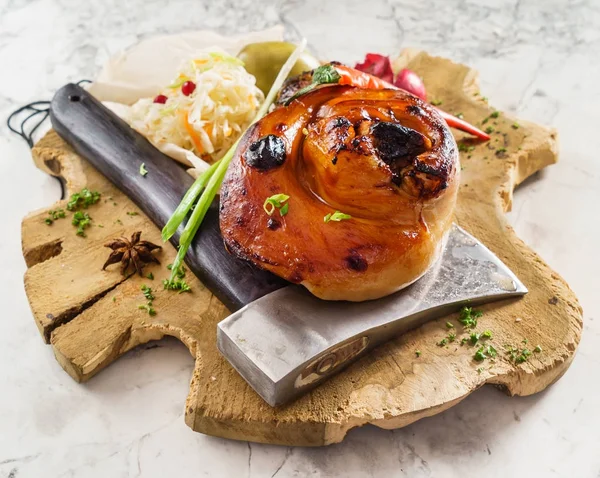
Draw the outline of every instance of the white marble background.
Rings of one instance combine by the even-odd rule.
[[[284,23],[290,38],[307,37],[313,51],[323,57],[353,62],[369,51],[395,53],[402,46],[417,46],[479,68],[483,92],[495,106],[527,119],[557,126],[561,140],[561,162],[538,175],[518,190],[510,219],[522,238],[571,283],[585,308],[585,328],[578,354],[569,372],[556,384],[539,396],[509,398],[486,386],[451,410],[394,432],[370,427],[352,431],[344,443],[321,449],[288,448],[229,441],[193,433],[183,422],[183,406],[193,365],[191,357],[180,343],[170,339],[132,352],[85,385],[76,385],[54,361],[50,348],[44,345],[33,322],[21,283],[25,267],[20,251],[20,220],[28,211],[48,205],[59,196],[57,184],[33,167],[26,144],[0,126],[0,297],[2,306],[0,346],[0,477],[260,477],[401,477],[442,477],[499,476],[600,478],[600,317],[600,253],[600,163],[597,144],[600,95],[600,2],[551,0],[363,1],[288,0],[160,1],[0,0],[0,117],[3,121],[11,110],[31,100],[47,98],[65,82],[93,76],[110,55],[150,35],[211,27],[222,32],[242,32]]]

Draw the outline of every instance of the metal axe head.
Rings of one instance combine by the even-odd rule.
[[[218,348],[231,364],[263,399],[272,406],[284,404],[319,384],[377,345],[429,320],[455,311],[461,306],[468,304],[472,305],[524,295],[528,290],[501,260],[476,239],[458,226],[453,225],[439,260],[423,277],[410,286],[392,295],[376,300],[357,303],[324,301],[313,296],[302,287],[291,285],[271,293],[247,305],[218,324],[217,337]]]

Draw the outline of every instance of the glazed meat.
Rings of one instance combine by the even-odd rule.
[[[459,162],[456,144],[444,121],[431,106],[402,90],[375,90],[336,85],[321,87],[274,111],[252,126],[242,139],[227,173],[221,193],[220,225],[226,246],[230,252],[292,282],[301,284],[322,299],[360,301],[382,297],[403,288],[421,277],[437,258],[451,224],[459,181]]]

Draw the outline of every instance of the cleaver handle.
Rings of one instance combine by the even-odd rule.
[[[79,155],[87,160],[125,194],[160,228],[164,226],[193,181],[184,168],[159,151],[146,139],[82,88],[73,84],[68,84],[57,91],[51,102],[50,115],[53,128]],[[215,201],[207,213],[201,229],[196,235],[184,260],[190,269],[231,311],[235,311],[261,297],[286,285],[285,281],[229,254],[225,249],[219,228],[218,205]],[[176,248],[183,228],[181,226],[170,241]],[[142,162],[149,172],[143,177],[139,172]]]

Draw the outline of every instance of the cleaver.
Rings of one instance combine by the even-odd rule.
[[[376,346],[430,320],[458,310],[462,305],[471,305],[525,295],[527,289],[502,261],[474,237],[456,225],[451,228],[438,260],[423,277],[405,289],[381,299],[357,303],[324,301],[313,296],[304,288],[287,282],[229,254],[225,249],[219,228],[218,205],[213,203],[184,260],[188,267],[233,313],[217,325],[217,346],[222,354],[258,394],[272,407],[285,404],[321,383]],[[50,115],[53,128],[79,155],[87,160],[138,205],[158,227],[162,228],[193,181],[183,168],[158,150],[148,141],[79,86],[70,83],[58,91],[51,102]],[[181,227],[170,241],[177,247]],[[148,171],[146,177],[138,174],[142,162]]]

